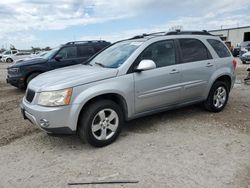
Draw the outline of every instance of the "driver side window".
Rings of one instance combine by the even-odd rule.
[[[75,46],[71,46],[73,47],[66,47],[60,50],[57,55],[61,56],[63,60],[64,59],[75,58],[77,57],[77,50]]]
[[[157,68],[166,66],[173,65],[176,63],[176,57],[175,50],[174,41],[170,40],[166,41],[163,41],[152,44],[142,52],[140,60],[153,60],[155,63]]]

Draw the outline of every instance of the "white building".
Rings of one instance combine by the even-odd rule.
[[[244,27],[230,28],[226,29],[214,30],[208,31],[212,34],[218,36],[220,36],[222,40],[226,41],[231,42],[231,45],[236,46],[240,43],[246,41],[250,41],[250,26],[246,26]]]

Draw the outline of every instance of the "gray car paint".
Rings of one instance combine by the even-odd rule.
[[[235,75],[232,63],[233,57],[223,58],[219,58],[211,46],[207,43],[206,39],[214,39],[221,40],[217,37],[212,36],[190,35],[182,35],[180,36],[167,36],[155,37],[147,40],[143,39],[134,40],[143,42],[128,59],[118,69],[110,68],[104,68],[97,66],[78,65],[52,71],[40,75],[29,83],[28,88],[34,90],[36,93],[34,100],[30,103],[26,101],[25,97],[23,98],[22,105],[28,115],[35,125],[39,126],[39,120],[43,118],[49,120],[52,128],[69,127],[72,131],[76,131],[77,127],[78,119],[81,110],[87,102],[97,96],[105,94],[117,94],[125,101],[126,109],[126,119],[131,119],[168,109],[176,108],[197,102],[204,101],[207,97],[210,89],[215,80],[222,75],[227,75],[231,77],[233,87],[235,79]],[[175,39],[178,38],[195,38],[201,40],[209,50],[213,59],[204,61],[173,65],[140,72],[127,73],[130,67],[139,55],[146,47],[155,42],[170,39]],[[40,92],[63,89],[73,87],[73,94],[70,105],[57,107],[44,107],[37,105],[37,102]]]

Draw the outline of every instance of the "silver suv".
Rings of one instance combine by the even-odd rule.
[[[219,38],[204,31],[197,32],[187,31],[177,32],[145,34],[115,43],[90,59],[87,63],[51,71],[40,75],[29,83],[26,93],[21,106],[23,116],[37,126],[51,134],[77,133],[81,138],[94,146],[100,147],[110,144],[118,137],[125,121],[155,113],[196,103],[203,102],[206,109],[213,112],[220,112],[227,103],[230,91],[234,84],[236,63],[228,49]]]

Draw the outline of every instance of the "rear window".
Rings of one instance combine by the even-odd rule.
[[[95,54],[95,51],[93,47],[91,46],[78,46],[78,57],[89,57]]]
[[[207,39],[208,42],[212,47],[220,58],[229,57],[231,56],[231,54],[227,48],[221,41],[213,39]]]
[[[211,55],[208,50],[206,46],[200,41],[196,39],[179,39],[180,48],[181,52],[181,56],[182,58],[181,62],[184,63],[199,61],[210,59],[212,58]]]

